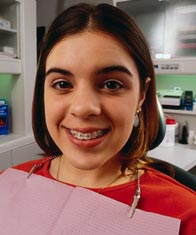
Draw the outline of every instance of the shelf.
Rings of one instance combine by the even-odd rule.
[[[3,6],[3,5],[13,4],[13,2],[18,1],[18,0],[1,0],[1,2],[0,2],[0,6]],[[19,1],[20,1],[20,0]]]
[[[196,43],[190,43],[186,42],[188,43],[181,43],[177,44],[176,48],[177,46],[177,49],[195,49],[196,47]]]
[[[0,27],[0,32],[3,33],[8,33],[12,34],[13,33],[17,33],[17,30],[13,29],[8,29]]]
[[[22,71],[21,61],[20,59],[8,58],[4,57],[6,58],[0,58],[0,73],[18,74],[20,74]]]
[[[196,116],[196,111],[182,110],[168,109],[163,109],[164,112],[167,113],[179,114],[190,115]]]
[[[177,37],[178,40],[195,40],[196,38],[196,34],[195,33],[193,34],[189,34],[185,33],[187,34],[178,34]]]
[[[33,135],[27,135],[27,136],[12,134],[8,134],[10,135],[0,135],[0,153],[3,153],[11,150],[14,149],[18,148],[27,144],[34,143],[35,141]]]

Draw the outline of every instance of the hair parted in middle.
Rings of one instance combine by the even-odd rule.
[[[40,53],[35,86],[33,104],[33,130],[36,141],[46,154],[51,155],[62,155],[61,151],[51,138],[46,126],[44,106],[44,89],[46,60],[52,48],[60,41],[71,35],[87,31],[98,32],[102,32],[111,36],[118,40],[129,53],[136,64],[140,80],[140,90],[141,92],[146,90],[146,79],[150,77],[151,81],[146,94],[146,98],[142,106],[141,110],[138,114],[139,118],[139,126],[134,128],[133,129],[130,138],[121,151],[122,161],[122,171],[129,167],[136,165],[139,160],[146,161],[146,154],[157,135],[158,127],[158,113],[156,99],[155,78],[154,69],[148,44],[141,31],[132,19],[125,13],[119,9],[111,5],[107,4],[92,5],[83,3],[84,4],[78,4],[63,11],[52,23],[43,41]]]

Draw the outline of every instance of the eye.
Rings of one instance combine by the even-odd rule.
[[[103,88],[113,91],[116,91],[122,89],[124,87],[122,82],[121,82],[117,80],[106,80],[108,81],[104,82]]]
[[[52,86],[56,89],[62,90],[69,89],[73,87],[71,83],[65,80],[61,80],[53,82],[53,85]]]

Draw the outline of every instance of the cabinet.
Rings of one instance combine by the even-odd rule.
[[[143,32],[151,48],[151,53],[154,60],[155,70],[157,73],[178,74],[192,74],[196,73],[195,62],[196,64],[196,4],[195,0],[147,0],[135,0],[131,1],[125,0],[116,0],[118,1],[113,1],[116,6],[126,12],[132,17]]]
[[[39,159],[43,157],[42,153],[43,153],[36,143],[31,143],[33,144],[28,144],[23,146],[0,154],[0,171],[7,169],[9,167],[11,167],[19,164],[25,162],[36,159]]]
[[[0,72],[7,73],[11,72],[12,73],[20,73],[21,71],[21,66],[20,41],[20,24],[19,26],[20,18],[19,20],[20,12],[20,4],[18,1],[10,0],[0,0]]]
[[[32,143],[13,150],[12,153],[12,166],[20,164],[24,162],[32,160],[39,159],[43,157],[43,152],[38,146],[36,143]]]
[[[36,0],[0,0],[0,18],[8,22],[7,24],[0,24],[0,52],[2,52],[2,47],[12,47],[14,51],[14,55],[10,56],[11,55],[6,56],[4,55],[0,56],[0,87],[1,85],[0,93],[3,89],[8,96],[9,112],[9,120],[10,134],[6,136],[0,136],[0,153],[4,153],[20,147],[34,142],[31,126],[31,111],[34,83],[36,71],[36,30]],[[5,81],[5,74],[9,75],[9,81],[10,85],[4,87]],[[0,98],[4,98],[1,93],[0,94]]]
[[[8,168],[9,167],[13,166],[12,165],[11,151],[6,151],[8,152],[4,152],[0,154],[0,171],[1,171]]]
[[[176,41],[174,49],[175,49],[175,55],[178,56],[187,57],[196,56],[196,2],[194,1],[189,1],[189,4],[185,5],[179,5],[175,10],[175,41]]]

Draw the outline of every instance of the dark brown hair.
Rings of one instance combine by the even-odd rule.
[[[93,5],[85,4],[79,4],[65,10],[54,20],[47,33],[44,39],[40,54],[37,72],[33,104],[33,129],[36,141],[45,152],[50,155],[62,155],[61,151],[53,141],[47,129],[45,120],[44,101],[45,66],[47,57],[53,47],[61,40],[69,35],[77,34],[86,30],[91,31],[100,31],[115,37],[126,49],[130,54],[136,65],[140,76],[140,87],[141,91],[145,90],[145,81],[148,76],[151,80],[149,87],[146,94],[146,98],[142,106],[142,110],[139,115],[140,119],[139,127],[134,128],[128,141],[121,151],[122,159],[122,169],[135,164],[139,159],[144,160],[149,147],[153,142],[156,137],[158,128],[158,114],[156,102],[155,85],[155,78],[153,65],[148,45],[142,33],[135,23],[128,15],[112,5],[106,4]]]

